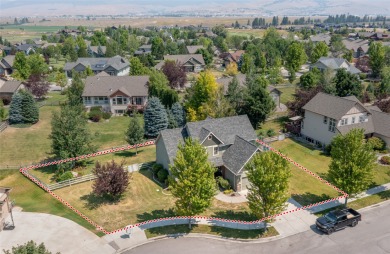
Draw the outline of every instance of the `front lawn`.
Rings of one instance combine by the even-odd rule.
[[[35,212],[51,214],[63,217],[71,220],[77,223],[100,236],[105,235],[101,232],[96,230],[92,225],[68,208],[33,183],[16,170],[0,170],[0,186],[6,186],[12,188],[10,195],[12,201],[14,201],[16,206],[22,207],[24,212]],[[16,227],[18,222],[16,220]]]
[[[304,166],[311,171],[317,173],[320,177],[326,178],[331,158],[320,151],[307,144],[301,143],[293,139],[286,139],[282,141],[277,141],[270,144],[274,148],[279,150],[286,155],[291,158],[298,163]],[[384,184],[390,182],[390,167],[377,164],[375,164],[374,171],[373,186],[378,185]]]
[[[285,104],[289,101],[292,101],[294,98],[293,94],[294,95],[296,88],[294,85],[289,85],[285,86],[277,86],[277,89],[281,91],[282,93],[280,97],[280,102],[284,104]]]
[[[157,160],[156,159],[156,149],[154,145],[138,149],[138,155],[135,155],[135,149],[128,150],[112,153],[105,155],[94,157],[87,160],[87,165],[84,167],[76,167],[73,171],[81,173],[83,175],[90,174],[96,163],[98,161],[101,163],[106,163],[115,160],[118,164],[123,160],[125,166],[134,164],[138,164]],[[56,181],[54,176],[57,169],[55,165],[47,167],[30,170],[31,173],[45,183],[53,183]]]
[[[145,230],[146,237],[149,238],[160,236],[176,234],[183,234],[194,233],[207,234],[219,236],[227,238],[242,239],[253,239],[264,238],[278,235],[278,233],[274,227],[269,227],[267,231],[262,230],[264,229],[250,230],[242,230],[220,227],[204,225],[193,225],[190,230],[187,224],[185,225],[175,225],[149,229]]]

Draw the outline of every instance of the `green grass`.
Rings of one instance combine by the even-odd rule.
[[[285,124],[288,119],[289,118],[285,116],[281,116],[281,117],[271,120],[265,122],[261,125],[260,129],[256,130],[257,134],[258,134],[261,132],[268,131],[266,130],[272,129],[277,133],[283,129]]]
[[[50,195],[30,181],[16,170],[0,170],[0,186],[6,186],[12,188],[10,196],[11,200],[15,201],[15,205],[23,208],[23,211],[30,212],[35,212],[51,214],[63,217],[71,220],[77,223],[100,236],[104,235],[102,232],[98,231],[89,223],[71,210],[55,199]]]
[[[1,30],[5,32],[8,30],[19,30],[28,32],[47,33],[57,32],[58,30],[66,28],[63,26],[44,26],[34,25],[30,24],[32,25],[1,25],[0,27],[5,28]],[[75,29],[78,27],[69,27],[69,29]]]
[[[49,61],[49,65],[54,67],[55,68],[59,69],[64,67],[66,62],[66,59],[65,58],[61,58],[57,61],[56,59],[52,58],[50,58]]]
[[[278,87],[278,91],[279,89],[282,93],[280,98],[280,102],[284,104],[285,104],[289,101],[292,101],[294,99],[293,95],[295,92],[296,87],[294,86],[282,86]]]
[[[156,150],[155,146],[150,146],[138,149],[138,154],[136,157],[134,149],[122,151],[105,155],[94,157],[86,161],[86,166],[82,167],[76,167],[73,171],[80,173],[83,175],[91,173],[97,161],[101,163],[105,163],[114,160],[119,163],[123,160],[125,165],[129,165],[155,161],[156,157]],[[56,181],[55,177],[55,173],[57,169],[56,166],[47,167],[36,169],[31,170],[31,173],[45,183],[53,183]]]
[[[147,238],[151,238],[159,236],[169,235],[176,234],[183,234],[194,233],[207,234],[219,236],[226,238],[243,239],[255,239],[269,237],[279,235],[275,228],[269,227],[267,231],[262,230],[264,229],[252,230],[242,230],[227,228],[213,226],[203,225],[192,225],[192,229],[189,229],[188,225],[175,225],[173,226],[168,226],[156,228],[149,229],[145,230],[145,235],[146,233]]]

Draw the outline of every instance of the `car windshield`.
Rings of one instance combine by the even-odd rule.
[[[333,222],[335,222],[337,219],[334,215],[333,213],[329,213],[325,215],[325,217],[328,221]]]

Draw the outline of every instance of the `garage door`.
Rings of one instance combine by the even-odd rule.
[[[249,181],[247,177],[242,177],[241,179],[241,183],[242,189],[240,190],[246,190],[249,186]]]

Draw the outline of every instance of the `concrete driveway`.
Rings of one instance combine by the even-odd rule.
[[[13,212],[16,229],[10,230],[5,230],[0,233],[0,253],[3,249],[10,250],[12,246],[20,245],[32,240],[39,244],[43,242],[49,251],[53,253],[60,252],[63,254],[70,253],[104,253],[114,253],[115,249],[109,245],[107,241],[102,238],[100,238],[91,232],[72,221],[61,217],[47,214],[23,212]]]

